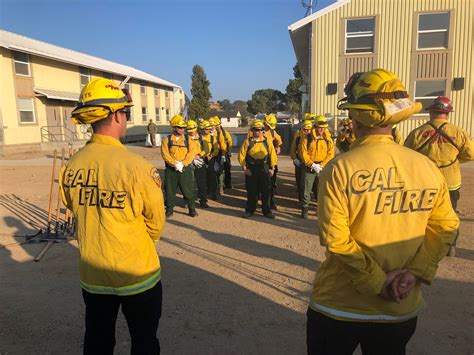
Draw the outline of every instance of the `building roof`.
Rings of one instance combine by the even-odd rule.
[[[46,89],[34,87],[33,89],[35,93],[45,96],[49,99],[55,99],[60,100],[77,102],[79,99],[79,94],[75,93],[65,92]]]
[[[69,49],[44,42],[3,30],[0,30],[0,46],[8,49],[22,52],[59,61],[113,74],[117,74],[125,77],[130,76],[131,78],[145,81],[165,86],[181,89],[181,86],[129,66],[124,65]]]
[[[288,30],[290,35],[301,73],[306,82],[309,82],[309,69],[310,65],[309,61],[310,57],[309,52],[311,36],[311,25],[312,21],[345,5],[351,2],[351,0],[336,0],[335,2],[308,16],[288,26]]]

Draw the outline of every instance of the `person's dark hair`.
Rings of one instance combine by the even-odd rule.
[[[100,129],[111,124],[112,120],[113,113],[111,113],[107,118],[100,120],[91,124],[93,131],[95,132]]]

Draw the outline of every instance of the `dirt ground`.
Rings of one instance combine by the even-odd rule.
[[[200,210],[197,218],[187,217],[183,202],[167,222],[163,237],[157,247],[162,263],[164,301],[159,333],[163,354],[305,354],[305,313],[315,271],[324,257],[324,249],[319,245],[317,218],[313,207],[309,220],[301,220],[295,194],[293,170],[289,157],[281,157],[276,220],[269,220],[258,214],[252,219],[246,220],[241,218],[245,201],[243,174],[235,166],[233,170],[234,188],[217,202],[210,201],[210,210]],[[11,245],[44,228],[47,218],[52,158],[50,153],[35,152],[0,157],[0,275],[0,354],[35,354],[39,353],[78,354],[82,352],[84,310],[78,278],[78,253],[75,241],[55,244],[38,264],[32,261],[45,244]],[[463,184],[459,209],[461,232],[456,258],[444,258],[434,284],[424,289],[428,307],[420,315],[417,330],[408,347],[409,354],[474,354],[474,298],[474,163],[463,165]],[[120,314],[117,325],[116,354],[129,354],[130,341],[125,320]],[[134,146],[129,148],[149,160],[159,168],[164,167],[158,151]]]

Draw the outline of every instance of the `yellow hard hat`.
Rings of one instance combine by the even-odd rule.
[[[212,124],[210,125],[217,126],[221,125],[221,122],[218,116],[214,116],[208,119],[208,121]]]
[[[304,118],[303,116],[304,120],[309,120],[317,116],[315,115],[317,114],[311,113],[305,113]]]
[[[197,122],[193,120],[189,120],[187,123],[187,127],[186,128],[188,132],[193,132],[197,131],[198,126]]]
[[[329,126],[328,121],[328,119],[324,116],[320,115],[318,116],[317,116],[314,122],[315,126],[318,127],[323,128],[327,128]]]
[[[352,123],[352,120],[349,118],[345,118],[341,120],[342,125],[347,126],[351,123]]]
[[[338,109],[347,109],[351,118],[355,119],[366,126],[373,127],[398,123],[421,110],[422,106],[410,99],[404,85],[395,74],[384,69],[376,69],[371,71],[353,74],[349,80],[344,90],[346,96],[338,102]]]
[[[252,129],[258,128],[262,128],[263,130],[264,126],[264,123],[261,121],[263,120],[255,119],[251,126]]]
[[[313,121],[309,119],[305,120],[303,122],[302,128],[305,129],[311,129],[313,126]]]
[[[264,124],[271,128],[269,129],[274,129],[276,128],[277,120],[276,116],[273,114],[268,114],[270,115],[266,115],[264,119]]]
[[[186,128],[187,126],[187,124],[184,118],[180,115],[174,115],[170,121],[171,128],[172,127],[177,127]]]
[[[213,128],[212,127],[211,123],[207,120],[202,120],[199,125],[200,130],[207,129]]]
[[[121,88],[112,80],[100,78],[95,78],[85,85],[81,92],[78,105],[72,112],[72,121],[77,124],[91,124],[107,117],[111,114],[126,107],[134,106],[130,95],[127,90]]]

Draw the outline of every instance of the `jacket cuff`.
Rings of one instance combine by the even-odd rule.
[[[427,263],[426,258],[419,258],[415,257],[410,263],[407,268],[411,272],[416,276],[423,282],[429,285],[434,280],[438,267],[438,265],[430,263]]]
[[[351,280],[356,290],[362,294],[369,295],[378,295],[381,291],[385,282],[386,278],[386,274],[383,270],[379,268],[375,268],[372,272],[366,275],[359,279],[355,280]]]

